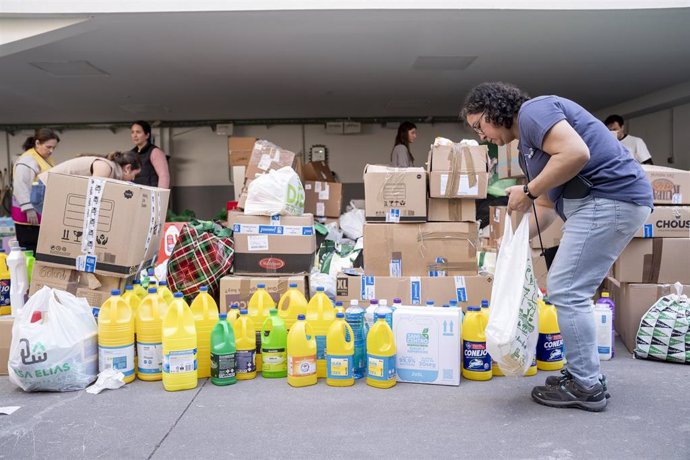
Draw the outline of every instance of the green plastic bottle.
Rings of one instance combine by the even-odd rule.
[[[221,314],[218,321],[211,332],[211,361],[210,365],[211,379],[212,383],[219,386],[231,385],[237,382],[236,373],[236,349],[234,331],[232,326],[226,319],[226,314]]]
[[[34,251],[24,251],[24,254],[26,258],[27,266],[27,270],[28,282],[31,283],[33,268],[35,260],[34,253]]]
[[[283,378],[287,377],[287,330],[285,322],[278,314],[278,310],[274,308],[269,311],[269,316],[263,323],[261,333],[261,344],[262,374],[263,378]]]

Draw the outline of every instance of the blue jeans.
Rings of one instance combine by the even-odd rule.
[[[600,364],[597,345],[592,299],[597,289],[620,254],[646,220],[652,210],[648,207],[604,198],[590,196],[580,199],[563,199],[563,213],[567,219],[559,248],[548,274],[548,297],[558,310],[558,320],[564,342],[568,369],[576,381],[586,388],[590,388],[597,384],[600,373]]]

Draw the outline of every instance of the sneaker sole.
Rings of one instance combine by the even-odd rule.
[[[605,399],[601,401],[595,402],[567,401],[549,401],[543,400],[539,398],[532,394],[534,401],[538,403],[549,407],[560,408],[575,408],[584,410],[592,412],[600,412],[604,410],[607,406],[607,400]]]

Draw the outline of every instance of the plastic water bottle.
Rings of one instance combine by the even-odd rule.
[[[10,243],[11,251],[7,258],[7,263],[10,273],[10,294],[11,314],[15,316],[23,309],[26,299],[26,294],[29,288],[28,283],[26,259],[17,241],[14,240]]]
[[[601,296],[596,302],[596,304],[606,305],[610,309],[611,313],[611,319],[610,323],[611,329],[611,358],[613,358],[615,354],[614,345],[615,347],[615,334],[614,330],[615,310],[615,304],[607,291],[602,291]]]
[[[600,360],[610,360],[613,356],[613,343],[614,337],[611,325],[613,318],[612,311],[606,303],[597,302],[594,307],[594,317],[596,330],[597,344]]]
[[[371,329],[375,321],[375,312],[379,305],[378,300],[376,299],[370,299],[369,304],[365,311],[365,324],[368,332]]]
[[[354,371],[354,375],[355,379],[360,379],[364,377],[366,372],[366,333],[364,323],[364,315],[365,311],[359,304],[358,300],[354,299],[350,301],[350,305],[345,314],[345,319],[352,329],[354,337],[354,355],[353,359]]]
[[[393,324],[392,326],[393,318],[393,312],[392,308],[387,305],[387,300],[382,298],[379,302],[379,306],[375,309],[374,313],[377,315],[385,315],[386,321],[392,330]]]

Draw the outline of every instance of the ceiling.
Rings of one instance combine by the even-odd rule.
[[[457,116],[465,94],[473,85],[490,79],[515,83],[533,95],[557,94],[575,99],[593,112],[690,80],[690,9],[661,10],[589,11],[482,11],[407,10],[246,12],[125,14],[94,14],[87,26],[43,43],[0,56],[0,121],[1,125],[116,122],[142,118],[152,120],[217,120],[356,117]],[[39,65],[57,72],[66,61],[86,61],[103,72],[96,75],[56,76],[35,66]],[[459,68],[472,61],[465,70]]]

